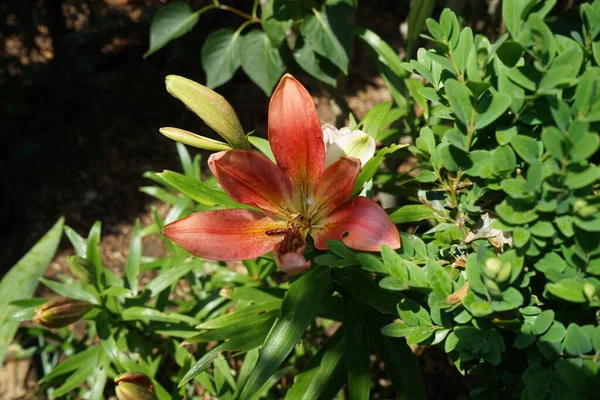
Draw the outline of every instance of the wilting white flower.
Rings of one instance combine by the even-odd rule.
[[[376,148],[376,143],[374,139],[362,131],[358,130],[352,130],[347,127],[342,128],[338,130],[330,124],[322,125],[324,142],[326,153],[325,167],[331,165],[342,157],[352,157],[360,159],[363,167],[367,161],[374,156]]]

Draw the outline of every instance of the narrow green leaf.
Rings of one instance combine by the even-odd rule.
[[[275,162],[275,158],[271,149],[270,144],[266,139],[256,136],[248,136],[248,139],[250,143],[268,158],[272,161]]]
[[[125,275],[129,289],[132,291],[133,296],[136,296],[138,291],[138,276],[140,272],[140,267],[142,247],[142,241],[140,233],[140,224],[139,219],[136,219],[132,232],[127,261],[125,267]]]
[[[348,379],[348,395],[350,400],[354,400],[369,399],[370,387],[371,380],[370,369],[368,331],[361,306],[360,302],[346,297],[344,299],[344,325],[343,325],[346,350],[346,360]]]
[[[161,173],[156,174],[176,190],[196,201],[207,206],[213,206],[218,204],[225,208],[249,208],[246,206],[238,203],[233,200],[223,191],[211,188],[202,182],[178,173],[166,170]]]
[[[74,283],[69,284],[65,284],[55,281],[42,278],[38,280],[53,291],[61,296],[79,300],[86,301],[93,304],[98,304],[98,301],[94,295],[90,290],[89,286],[87,287],[83,287]]]
[[[407,57],[409,60],[412,55],[414,46],[425,26],[425,22],[432,14],[435,4],[435,0],[423,0],[414,2],[413,3],[410,8],[407,20],[408,24],[407,47]]]
[[[393,338],[382,335],[381,330],[382,328],[392,322],[392,318],[378,313],[370,313],[365,315],[367,316],[367,324],[373,339],[374,346],[378,355],[385,365],[385,371],[392,383],[395,394],[395,398],[399,400],[425,400],[426,396],[425,389],[420,370],[418,365],[418,361],[407,344],[405,338]]]
[[[345,366],[345,352],[346,348],[342,328],[339,328],[327,341],[311,359],[305,370],[295,377],[294,383],[286,395],[285,400],[307,400],[333,398],[344,384]]]
[[[313,268],[290,284],[290,288],[283,301],[281,311],[281,317],[276,321],[268,335],[260,352],[259,359],[255,368],[252,372],[241,394],[240,399],[250,399],[277,369],[304,334],[307,327],[313,320],[328,286],[330,270],[326,267],[320,266]]]

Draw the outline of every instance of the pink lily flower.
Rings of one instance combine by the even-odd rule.
[[[268,137],[277,165],[257,152],[241,150],[221,151],[210,156],[208,165],[223,189],[232,199],[260,210],[232,209],[198,212],[164,227],[163,234],[189,252],[203,258],[222,261],[231,261],[255,258],[272,250],[278,268],[291,275],[306,271],[311,265],[303,255],[306,245],[306,236],[310,233],[318,250],[327,250],[326,240],[340,240],[350,248],[366,251],[379,251],[385,243],[393,249],[400,247],[399,233],[386,212],[375,202],[365,197],[351,197],[361,166],[360,159],[343,157],[325,168],[325,149],[322,132],[315,106],[309,93],[293,76],[286,74],[279,83],[271,99],[268,114]]]

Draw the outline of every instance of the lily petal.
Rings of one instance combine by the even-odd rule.
[[[262,255],[272,250],[275,245],[283,239],[281,234],[270,235],[266,232],[280,230],[286,227],[286,221],[272,218],[264,213],[257,211],[237,209],[221,210],[198,212],[169,224],[164,227],[163,234],[177,244],[194,255],[211,260],[228,261],[251,259]]]
[[[361,168],[361,162],[355,158],[343,157],[325,169],[314,189],[314,214],[317,219],[319,215],[326,215],[335,209],[352,196],[357,178]]]
[[[370,136],[359,130],[350,131],[347,127],[340,129],[337,138],[328,147],[326,153],[326,158],[325,167],[331,165],[343,156],[359,158],[364,166],[367,161],[373,157],[376,149],[376,141]]]
[[[322,250],[327,249],[326,240],[340,240],[350,248],[366,251],[379,251],[385,243],[393,249],[400,248],[400,240],[398,231],[388,215],[377,203],[365,197],[357,197],[350,200],[324,219],[318,227],[313,226],[311,233],[317,249]]]
[[[218,152],[210,156],[208,164],[215,177],[230,197],[238,202],[262,209],[267,212],[278,214],[284,216],[293,212],[291,183],[286,175],[281,171],[279,167],[264,156],[256,152],[237,150]]]
[[[324,168],[325,153],[323,141],[323,135],[314,103],[308,91],[291,74],[285,74],[281,80],[274,92],[270,101],[268,116],[268,131],[269,141],[278,165],[289,177],[295,188],[294,192],[306,196],[312,188]]]

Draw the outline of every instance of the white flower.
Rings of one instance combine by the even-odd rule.
[[[325,167],[331,165],[342,157],[352,157],[360,159],[363,167],[367,161],[374,156],[376,148],[376,143],[374,139],[362,131],[358,130],[351,130],[347,126],[338,130],[330,124],[322,125],[324,142],[326,153]]]

